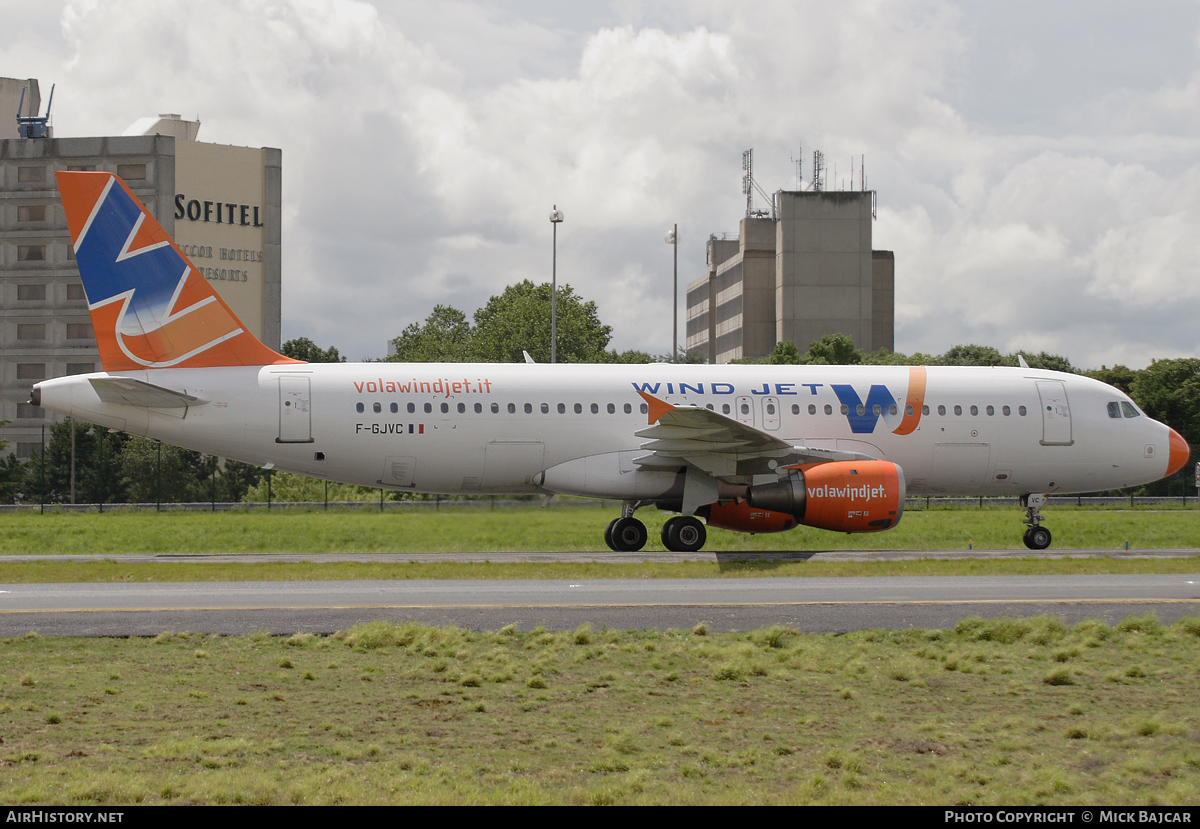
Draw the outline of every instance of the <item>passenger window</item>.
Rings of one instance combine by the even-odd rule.
[[[508,413],[512,414],[516,414],[516,404],[511,402],[507,404],[507,409]]]
[[[398,413],[398,404],[394,402],[390,404],[390,412],[393,413]]]
[[[642,403],[639,408],[640,412],[643,414],[648,414],[648,404]]]
[[[483,408],[481,403],[474,403],[474,413],[482,413]]]
[[[599,405],[593,402],[590,406],[590,410],[592,414],[599,414]]]
[[[1027,412],[1026,407],[1022,405],[1018,407],[1018,414],[1021,416],[1026,416]]]
[[[791,408],[792,408],[792,414],[797,415],[800,413],[800,406],[797,404],[793,404]]]
[[[970,405],[970,414],[973,416],[978,416],[978,407],[975,405]]]
[[[889,414],[893,415],[897,414],[897,408],[895,404],[893,404],[889,406]]]
[[[626,414],[631,414],[632,410],[631,404],[625,403],[623,406],[623,412]]]
[[[848,415],[849,411],[849,408],[847,404],[841,404],[840,410],[842,415]]]
[[[809,404],[808,411],[809,415],[815,415],[817,410],[815,404]]]
[[[988,405],[986,408],[986,414],[989,416],[994,416],[995,411],[993,405]]]
[[[1121,404],[1125,418],[1133,418],[1139,416],[1139,411],[1130,403],[1123,400]]]
[[[722,407],[722,413],[727,415],[730,414],[730,408],[729,404],[723,404]]]
[[[714,405],[710,403],[706,405],[706,408],[711,411],[715,411],[714,406]]]
[[[564,414],[566,410],[565,404],[561,403],[557,403],[557,412],[560,414]]]
[[[774,415],[776,412],[774,405],[768,403],[766,409],[768,415]]]
[[[938,405],[938,412],[939,416],[946,416],[946,409],[944,405]]]
[[[544,402],[540,404],[540,410],[543,415],[549,413],[549,404]]]
[[[930,414],[930,409],[928,405],[922,405],[922,415],[926,416]]]
[[[833,412],[831,404],[824,404],[824,413],[827,415],[832,415]]]
[[[954,405],[954,413],[957,417],[962,415],[962,407],[959,405]]]
[[[431,413],[432,411],[432,405],[429,403],[425,403],[423,408],[425,413]]]
[[[356,411],[359,413],[363,413],[365,409],[364,404],[360,402],[356,404]]]
[[[442,413],[448,413],[449,409],[449,405],[444,402],[440,404],[440,409]]]
[[[856,414],[860,416],[865,415],[865,406],[861,403],[856,406]]]
[[[524,412],[527,414],[531,414],[533,410],[533,407],[531,403],[524,403]]]
[[[461,402],[457,404],[457,410],[459,414],[465,413],[466,409],[465,404]]]
[[[414,413],[415,411],[415,404],[411,402],[410,401],[407,405],[407,412],[410,413]]]
[[[490,406],[492,414],[499,413],[499,404],[494,402]]]
[[[615,405],[612,403],[608,403],[606,408],[608,414],[615,414]]]
[[[374,413],[381,413],[381,403],[375,402],[372,407]]]
[[[1010,406],[1006,405],[1002,407],[1002,414],[1005,416],[1011,416],[1011,411]]]
[[[875,416],[881,416],[882,412],[881,406],[878,404],[874,404],[872,411]]]
[[[746,415],[750,413],[750,408],[748,404],[742,403],[740,406],[740,410],[741,414]]]
[[[573,406],[574,413],[578,414],[582,413],[582,405],[579,403],[575,403]]]

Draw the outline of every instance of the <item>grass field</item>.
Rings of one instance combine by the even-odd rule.
[[[150,640],[20,638],[0,648],[0,800],[11,804],[254,803],[542,803],[1181,804],[1200,803],[1200,619],[1164,628],[1147,616],[1112,628],[1094,621],[1067,628],[1054,620],[964,620],[952,631],[861,632],[840,636],[803,635],[780,628],[741,634],[706,635],[707,631],[497,631],[488,633],[374,622],[331,637],[221,637],[166,633]]]
[[[262,553],[498,551],[603,551],[602,532],[617,510],[571,507],[545,509],[532,507],[497,510],[449,510],[396,513],[281,510],[270,512],[140,512],[39,514],[35,513],[0,514],[0,556],[22,553],[72,554],[165,553]],[[965,509],[909,510],[897,528],[883,533],[847,535],[804,527],[785,533],[753,536],[717,529],[710,529],[705,551],[887,549],[931,550],[1022,549],[1023,526],[1019,509]],[[1056,508],[1046,512],[1046,523],[1054,534],[1054,547],[1108,550],[1163,548],[1200,548],[1200,510]],[[637,516],[647,523],[650,539],[646,549],[661,549],[659,531],[668,514],[645,508]]]

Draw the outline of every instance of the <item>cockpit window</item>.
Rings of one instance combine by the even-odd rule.
[[[1107,405],[1108,417],[1115,419],[1120,419],[1122,416],[1119,402],[1114,401],[1108,403]]]
[[[1140,416],[1140,412],[1130,402],[1122,401],[1121,405],[1125,418],[1132,418]]]

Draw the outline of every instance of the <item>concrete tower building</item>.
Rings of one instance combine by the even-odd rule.
[[[197,142],[200,124],[171,114],[139,120],[123,136],[56,138],[45,117],[32,127],[15,119],[21,91],[26,92],[22,112],[38,114],[41,98],[36,80],[0,79],[0,421],[11,421],[0,433],[20,458],[28,458],[40,444],[42,427],[52,421],[44,410],[27,403],[31,385],[41,379],[100,370],[99,355],[54,174],[72,170],[98,170],[116,173],[124,180],[255,336],[274,349],[280,348],[281,252],[281,153],[279,149],[226,146]]]
[[[873,191],[794,192],[780,191],[774,195],[774,218],[748,218],[741,220],[737,240],[709,237],[707,253],[708,273],[687,286],[687,352],[699,351],[710,363],[722,363],[733,359],[767,356],[779,342],[793,341],[802,352],[810,342],[836,332],[849,336],[860,349],[894,348],[894,254],[872,249]]]

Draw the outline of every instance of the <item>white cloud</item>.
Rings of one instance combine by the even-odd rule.
[[[681,224],[680,286],[703,273],[706,235],[734,229],[742,211],[740,153],[755,147],[757,179],[768,191],[794,185],[793,155],[802,146],[806,178],[813,149],[822,149],[842,180],[865,153],[870,186],[880,191],[874,244],[897,252],[897,348],[939,352],[960,341],[1057,351],[1084,365],[1196,353],[1197,247],[1191,230],[1200,218],[1197,122],[1196,14],[1191,12],[1188,54],[1156,62],[1152,37],[1163,16],[1140,28],[1121,14],[1088,15],[1086,3],[1050,13],[1048,31],[1028,31],[1009,12],[945,2],[650,2],[589,6],[491,2],[373,3],[344,0],[216,0],[183,6],[147,0],[37,4],[0,0],[3,19],[19,21],[23,37],[0,31],[6,74],[57,82],[55,124],[59,135],[118,134],[137,117],[171,111],[202,118],[201,140],[284,149],[284,335],[310,337],[356,357],[382,354],[386,340],[442,302],[470,312],[515,280],[550,278],[550,207],[556,203],[568,219],[559,229],[559,273],[615,328],[615,348],[668,349],[671,255],[661,236],[673,221]],[[1110,67],[1138,57],[1136,73],[1126,76]],[[1104,65],[1087,49],[1102,44]]]

